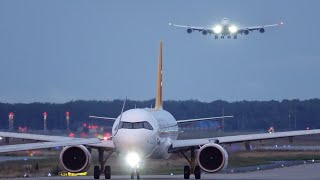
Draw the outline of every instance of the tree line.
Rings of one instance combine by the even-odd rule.
[[[177,101],[171,100],[164,102],[164,109],[170,112],[177,119],[184,119],[228,115],[232,115],[235,117],[224,121],[224,129],[232,131],[237,130],[241,131],[254,130],[265,130],[272,126],[277,130],[290,130],[311,128],[310,129],[320,128],[320,99],[301,100],[295,99],[294,100],[270,101],[244,101],[230,102],[219,100],[208,102],[203,102],[196,100]],[[70,112],[70,128],[75,129],[85,123],[102,124],[107,126],[111,126],[113,122],[106,120],[93,120],[89,119],[89,115],[116,117],[120,114],[123,102],[122,100],[104,101],[88,101],[78,100],[61,104],[51,103],[30,103],[26,104],[22,103],[11,104],[7,103],[0,103],[0,129],[8,129],[9,124],[8,115],[10,112],[14,112],[14,129],[20,127],[28,127],[28,129],[39,130],[43,129],[43,112],[48,113],[47,122],[48,129],[66,129],[66,111]],[[127,100],[125,110],[135,108],[151,108],[154,104],[154,99],[145,101],[137,101]],[[192,123],[184,124],[184,126],[209,126],[221,123],[218,121],[206,121],[204,122]]]

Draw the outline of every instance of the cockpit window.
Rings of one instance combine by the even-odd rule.
[[[120,128],[128,129],[132,129],[133,125],[132,123],[128,122],[123,122],[122,127]]]
[[[143,122],[135,122],[137,123],[133,123],[133,129],[139,129],[143,128]]]
[[[153,128],[149,122],[145,121],[143,123],[144,128],[149,130],[153,130]]]
[[[133,122],[135,123],[127,122],[120,122],[119,127],[119,129],[123,128],[124,129],[144,129],[153,130],[153,129],[152,125],[148,122],[146,121],[142,121],[144,122]]]

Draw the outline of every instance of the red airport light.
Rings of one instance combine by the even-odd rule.
[[[75,137],[75,133],[71,132],[69,133],[69,137]]]
[[[66,115],[67,116],[71,115],[70,114],[67,110]]]
[[[9,114],[9,119],[13,119],[14,115],[13,111],[12,113],[11,111]]]
[[[47,116],[47,113],[45,112],[42,113],[44,114],[42,115]]]
[[[104,134],[103,140],[105,140],[105,141],[110,139],[110,132],[109,134],[108,132]]]
[[[83,131],[80,135],[81,138],[85,138],[89,136],[85,133]]]

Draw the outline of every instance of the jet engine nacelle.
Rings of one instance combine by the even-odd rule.
[[[259,31],[260,33],[264,33],[265,31],[265,29],[264,28],[260,28]]]
[[[189,34],[193,32],[194,31],[190,28],[188,28],[187,30],[187,34],[188,32]]]
[[[87,148],[82,145],[77,145],[79,146],[68,146],[64,147],[60,154],[60,162],[64,169],[70,172],[75,173],[87,171],[90,166],[91,162],[91,154]]]
[[[208,33],[208,31],[207,30],[203,30],[202,33],[203,35],[207,35]]]
[[[243,31],[245,35],[248,35],[249,34],[249,30],[245,30]]]
[[[219,171],[227,167],[228,161],[228,155],[226,151],[223,147],[218,144],[213,143],[211,144],[207,144],[203,146],[199,149],[197,159],[198,163],[202,170],[203,170],[209,173],[214,173]]]

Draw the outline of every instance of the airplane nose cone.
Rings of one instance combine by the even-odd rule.
[[[116,147],[120,152],[121,153],[136,152],[145,157],[148,157],[152,152],[156,146],[156,136],[154,132],[149,130],[141,129],[119,129],[117,133],[114,137],[113,139]]]

